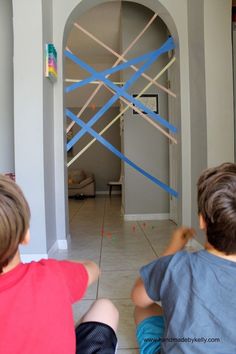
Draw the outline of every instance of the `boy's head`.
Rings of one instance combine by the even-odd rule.
[[[8,177],[0,175],[0,273],[2,273],[3,268],[7,266],[10,261],[12,260],[18,249],[19,244],[23,242],[26,234],[29,227],[30,211],[29,206],[21,190],[17,184]]]
[[[198,183],[198,209],[199,215],[203,218],[208,242],[217,250],[227,255],[236,254],[236,164],[232,163],[225,163],[217,167],[211,168],[204,171],[199,178]]]

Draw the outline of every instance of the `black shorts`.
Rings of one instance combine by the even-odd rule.
[[[114,354],[116,351],[117,343],[117,339],[116,335],[114,331],[111,327],[106,324],[99,322],[84,322],[79,325],[76,329],[76,354]]]

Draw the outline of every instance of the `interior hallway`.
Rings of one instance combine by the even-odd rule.
[[[80,302],[74,305],[74,316],[76,323],[92,303],[94,299],[104,297],[111,299],[119,309],[120,315],[119,331],[118,332],[119,354],[138,354],[137,344],[135,338],[135,328],[133,320],[133,307],[130,297],[131,288],[135,280],[138,275],[138,271],[141,266],[151,261],[160,255],[168,243],[169,237],[176,225],[170,221],[142,221],[138,222],[128,221],[124,221],[121,210],[121,197],[113,194],[112,197],[104,196],[93,199],[78,200],[72,199],[69,200],[69,217],[71,241],[68,251],[56,252],[55,257],[61,259],[66,258],[75,260],[90,259],[96,262],[100,267],[102,271],[100,279],[88,290],[84,299]]]

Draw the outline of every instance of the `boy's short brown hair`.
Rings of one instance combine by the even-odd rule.
[[[29,227],[30,213],[29,206],[21,190],[17,184],[8,177],[0,174],[0,273],[2,273],[3,268],[7,266],[17,252],[19,244],[23,241],[27,231]]]
[[[217,167],[211,168],[204,171],[199,178],[198,183],[198,211],[202,216],[206,225],[206,233],[208,241],[213,247],[227,255],[236,254],[236,164],[232,163],[225,163]]]

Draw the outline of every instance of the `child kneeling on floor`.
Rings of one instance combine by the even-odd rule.
[[[27,202],[20,188],[8,177],[0,175],[0,353],[9,354],[90,354],[94,353],[109,354],[115,353],[117,343],[116,332],[118,324],[118,312],[114,305],[107,299],[97,300],[83,318],[79,326],[75,330],[71,305],[83,297],[88,286],[98,279],[99,269],[96,264],[90,261],[79,262],[59,261],[51,259],[23,264],[20,259],[19,250],[19,245],[27,245],[30,239],[29,228],[30,210]]]
[[[226,163],[215,168],[210,168],[202,173],[198,182],[198,208],[200,224],[200,228],[204,230],[206,237],[205,249],[191,253],[182,250],[194,233],[193,229],[184,227],[178,229],[174,232],[170,243],[162,257],[141,268],[140,272],[141,276],[135,283],[132,293],[132,298],[135,305],[135,320],[137,327],[137,337],[141,354],[154,354],[158,353],[179,354],[206,354],[231,354],[236,353],[236,337],[235,333],[236,323],[236,204],[236,164]],[[154,302],[161,301],[162,307]]]

